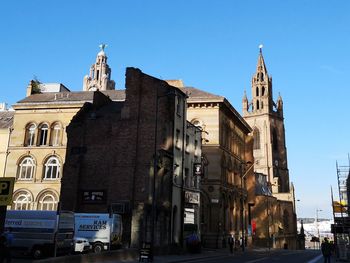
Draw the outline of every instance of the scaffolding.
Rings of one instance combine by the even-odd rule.
[[[334,221],[334,225],[332,225],[332,231],[334,235],[334,240],[337,246],[337,255],[338,259],[343,260],[348,260],[350,257],[349,244],[350,246],[350,228],[349,205],[348,201],[350,196],[349,197],[350,183],[350,160],[348,156],[349,161],[349,165],[339,165],[337,161],[336,168],[338,184],[339,201],[334,201],[333,196],[333,191],[331,192],[332,198],[332,202]]]

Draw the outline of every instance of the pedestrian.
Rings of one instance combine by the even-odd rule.
[[[238,238],[236,238],[235,241],[235,251],[237,251],[240,245],[240,242]]]
[[[231,254],[233,253],[234,242],[234,238],[232,234],[230,234],[228,238],[228,242]]]
[[[323,243],[322,241],[321,249],[324,259],[324,263],[330,263],[330,260],[332,248],[331,244],[329,242],[327,237],[325,237]]]
[[[245,247],[243,235],[240,239],[240,246],[242,250],[243,253],[245,249]]]

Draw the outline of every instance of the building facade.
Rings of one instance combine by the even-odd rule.
[[[133,247],[138,247],[144,242],[150,242],[157,247],[183,246],[185,222],[199,227],[199,182],[192,168],[194,163],[201,159],[201,134],[186,121],[186,94],[163,81],[145,74],[138,69],[128,68],[126,74],[125,100],[121,101],[113,101],[101,92],[94,92],[93,103],[86,103],[73,119],[67,129],[68,140],[66,160],[64,167],[64,176],[62,180],[61,197],[62,209],[78,212],[109,212],[123,214],[123,244]]]
[[[29,84],[26,91],[26,97],[13,105],[14,112],[12,129],[10,130],[10,142],[8,146],[5,171],[3,176],[10,177],[17,177],[14,188],[13,203],[10,209],[21,209],[56,210],[59,200],[60,195],[61,181],[63,174],[63,166],[65,159],[67,142],[66,129],[72,118],[80,109],[86,101],[92,101],[93,97],[93,92],[70,92],[70,90],[60,83],[42,83],[32,80]],[[124,99],[125,93],[113,90],[107,90],[105,91],[112,99],[119,100]],[[105,53],[101,50],[96,59],[97,62],[91,68],[96,68],[101,64],[96,64],[103,60],[103,67],[109,68],[106,63],[107,59]]]
[[[203,139],[202,151],[204,172],[201,182],[201,209],[202,241],[204,246],[216,248],[225,247],[227,244],[228,235],[233,235],[238,240],[243,237],[247,245],[250,241],[248,229],[249,229],[250,204],[254,198],[250,193],[255,193],[248,190],[248,185],[252,185],[253,170],[251,165],[253,161],[252,150],[252,137],[248,134],[252,131],[249,126],[240,115],[224,97],[212,94],[193,88],[181,88],[189,94],[188,103],[188,111],[187,120],[193,124],[201,128]]]
[[[8,149],[12,130],[14,111],[10,110],[8,110],[5,103],[1,103],[0,106],[0,171],[1,177],[5,177],[6,169],[6,165],[8,157]]]
[[[251,87],[252,100],[248,101],[246,94],[244,94],[243,101],[243,116],[246,122],[252,127],[254,140],[253,151],[255,163],[254,164],[254,170],[260,183],[264,181],[267,185],[264,191],[256,193],[259,195],[265,195],[271,197],[257,197],[269,204],[257,214],[265,213],[269,222],[269,228],[263,227],[258,230],[266,233],[257,236],[267,238],[264,240],[274,247],[278,243],[285,243],[290,247],[295,247],[297,230],[296,229],[296,218],[294,192],[294,188],[289,179],[289,173],[287,159],[287,152],[285,134],[282,97],[279,95],[276,103],[273,99],[272,78],[269,76],[261,48],[260,50],[256,70],[252,78]],[[275,215],[273,211],[277,211]],[[273,219],[269,219],[273,215]]]

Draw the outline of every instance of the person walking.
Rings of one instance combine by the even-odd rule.
[[[230,234],[228,238],[228,242],[230,250],[231,255],[233,252],[234,242],[234,238],[232,234]]]
[[[325,237],[323,243],[322,241],[321,249],[324,259],[324,263],[330,263],[330,260],[332,248],[331,244],[329,242],[327,237]]]

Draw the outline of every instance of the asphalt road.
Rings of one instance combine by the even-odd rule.
[[[284,263],[323,263],[323,258],[319,250],[306,250],[302,251],[298,250],[297,251],[291,250],[274,250],[268,251],[264,250],[258,251],[239,252],[232,254],[225,250],[215,252],[193,255],[192,257],[176,255],[163,256],[155,257],[154,263],[231,263],[275,263],[279,262]],[[127,260],[112,260],[111,258],[99,259],[95,259],[87,262],[104,263],[115,263],[122,262],[137,263],[138,260],[131,261]],[[29,258],[14,258],[12,263],[22,263],[37,262],[32,260]],[[333,257],[330,262],[335,263],[335,259]],[[84,263],[84,259],[79,262]]]
[[[266,251],[256,252],[243,253],[239,253],[232,255],[228,254],[224,255],[218,255],[215,257],[201,258],[182,261],[180,262],[197,263],[195,262],[212,263],[228,263],[232,262],[237,263],[269,263],[273,262],[291,263],[323,263],[323,258],[320,251],[309,250],[299,251],[294,251],[286,250],[288,251],[281,250],[283,251],[276,251],[270,252]],[[336,262],[333,258],[331,262]]]

